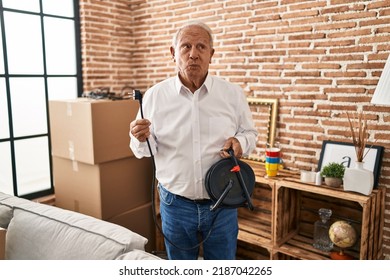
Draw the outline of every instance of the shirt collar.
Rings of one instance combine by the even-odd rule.
[[[212,77],[208,72],[206,79],[203,84],[200,88],[201,90],[203,86],[205,89],[205,93],[211,92],[212,83],[213,83]],[[181,90],[186,90],[186,88],[182,83],[180,80],[179,76],[177,73],[175,80],[175,87],[178,94],[182,93],[183,91]]]

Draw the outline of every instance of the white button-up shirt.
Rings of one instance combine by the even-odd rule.
[[[240,143],[245,156],[254,150],[257,133],[245,95],[240,87],[215,76],[208,75],[204,83],[194,94],[182,84],[178,76],[170,78],[159,83],[147,90],[143,99],[143,116],[151,122],[151,134],[149,140],[155,160],[156,168],[156,179],[170,192],[192,199],[198,199],[209,198],[204,183],[206,173],[210,167],[220,159],[220,151],[228,137],[236,137]],[[130,147],[137,158],[151,155],[146,142],[140,142],[131,135]],[[139,111],[137,118],[141,118]]]

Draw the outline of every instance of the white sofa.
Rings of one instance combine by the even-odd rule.
[[[121,259],[132,260],[161,259],[145,251],[146,238],[121,226],[91,217],[86,215],[52,206],[38,203],[6,194],[0,192],[0,228],[3,228],[0,238],[5,234],[5,244],[0,250],[4,252],[3,258],[10,260],[107,260]],[[0,247],[4,241],[0,241]]]

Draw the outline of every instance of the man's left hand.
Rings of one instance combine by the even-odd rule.
[[[243,153],[240,142],[234,137],[231,137],[227,139],[223,147],[220,152],[221,157],[226,158],[230,157],[230,155],[228,152],[229,149],[232,149],[236,158],[241,158]]]

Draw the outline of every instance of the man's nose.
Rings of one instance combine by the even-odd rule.
[[[192,47],[190,53],[190,58],[193,59],[197,59],[198,57],[198,49],[197,51],[196,47]]]

